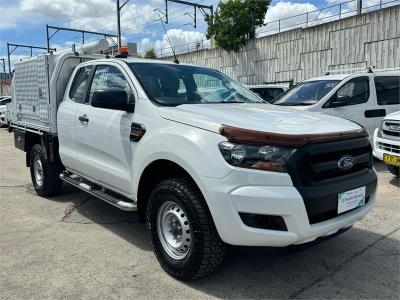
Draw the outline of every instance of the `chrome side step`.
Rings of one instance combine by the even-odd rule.
[[[137,207],[136,203],[130,202],[128,199],[124,200],[115,197],[104,191],[104,189],[97,187],[99,186],[94,185],[88,181],[83,179],[75,174],[61,173],[60,178],[64,181],[102,200],[122,210],[127,211],[136,211]]]

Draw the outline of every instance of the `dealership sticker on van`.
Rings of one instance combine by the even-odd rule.
[[[344,192],[338,194],[338,214],[345,212],[352,209],[356,208],[365,204],[365,197],[366,187],[364,186],[359,188]]]

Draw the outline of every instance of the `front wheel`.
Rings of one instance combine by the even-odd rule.
[[[399,177],[400,169],[400,167],[399,166],[389,165],[391,164],[386,164],[387,169],[391,172],[394,176]]]
[[[32,182],[35,190],[38,195],[43,197],[59,195],[62,187],[62,181],[59,177],[60,173],[60,167],[56,163],[48,161],[45,155],[45,151],[42,145],[37,144],[33,146],[33,147],[30,153],[30,170]]]
[[[184,178],[177,178],[163,181],[158,184],[151,193],[147,209],[147,224],[148,232],[154,252],[163,269],[170,274],[180,280],[192,280],[207,275],[216,269],[222,262],[225,252],[225,245],[220,238],[218,234],[211,216],[205,201],[200,192],[193,182]]]

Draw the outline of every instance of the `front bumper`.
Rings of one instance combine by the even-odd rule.
[[[400,156],[400,154],[390,151],[381,149],[379,145],[381,143],[392,146],[390,147],[400,149],[400,141],[397,141],[393,139],[382,138],[378,137],[378,131],[379,129],[377,128],[374,133],[373,146],[373,155],[377,158],[381,160],[383,160],[383,155],[386,154],[384,153],[393,155]]]
[[[203,178],[203,184],[207,187],[206,198],[217,229],[222,240],[229,244],[247,246],[274,246],[281,247],[293,244],[299,244],[312,241],[319,237],[327,236],[335,233],[339,230],[350,226],[356,221],[365,216],[373,207],[376,195],[375,190],[370,194],[368,203],[363,206],[328,220],[314,224],[310,224],[306,208],[302,197],[298,190],[294,187],[288,174],[248,170],[244,169],[234,171],[223,179]],[[262,229],[246,226],[240,217],[238,212],[243,213],[280,216],[284,219],[288,231]]]

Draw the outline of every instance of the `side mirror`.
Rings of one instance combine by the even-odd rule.
[[[330,100],[328,101],[324,107],[325,108],[333,108],[346,106],[348,103],[348,97],[346,96],[337,96],[337,94],[334,94]]]
[[[125,111],[129,112],[133,112],[134,108],[134,103],[133,94],[128,97],[128,93],[124,90],[116,89],[114,90],[101,90],[95,91],[92,97],[91,101],[91,105],[94,107],[109,109]]]

